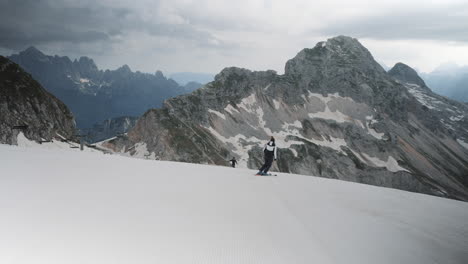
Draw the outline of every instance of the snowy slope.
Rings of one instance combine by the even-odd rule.
[[[128,158],[98,153],[73,151],[69,149],[45,149],[0,145],[0,263],[94,264],[147,263],[357,263],[468,263],[468,203],[390,189],[308,176],[281,174],[277,177],[255,177],[252,170]]]

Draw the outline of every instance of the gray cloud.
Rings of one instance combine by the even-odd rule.
[[[15,50],[21,50],[28,46],[61,42],[65,42],[69,45],[85,43],[118,41],[118,36],[124,37],[131,32],[145,32],[151,35],[191,41],[200,46],[222,46],[223,42],[219,41],[208,32],[197,29],[189,24],[173,24],[155,21],[144,21],[136,9],[132,9],[128,7],[115,7],[111,4],[104,5],[99,3],[69,3],[61,1],[45,0],[0,0],[0,47]]]
[[[441,7],[426,8],[422,5],[420,8],[407,10],[403,9],[397,10],[389,10],[385,12],[374,15],[344,18],[337,23],[328,24],[322,29],[321,33],[327,35],[335,35],[344,34],[359,38],[367,38],[385,40],[426,40],[447,41],[468,42],[468,4],[454,4]]]
[[[9,55],[33,45],[46,53],[78,57],[84,55],[93,57],[102,68],[114,68],[127,63],[134,69],[153,72],[155,68],[170,71],[196,71],[217,72],[225,66],[232,65],[258,70],[271,68],[281,72],[285,62],[303,48],[313,46],[318,41],[337,35],[348,35],[364,40],[377,58],[389,64],[403,60],[426,69],[440,62],[452,60],[464,65],[468,57],[468,19],[468,4],[452,4],[459,1],[430,1],[418,0],[398,1],[394,3],[364,0],[345,1],[331,0],[316,2],[305,0],[278,1],[222,0],[78,0],[0,0],[0,54]],[[394,43],[399,43],[399,52],[392,48]],[[447,45],[448,41],[459,42],[455,45]],[[438,50],[427,57],[434,49]]]
[[[110,36],[118,33],[118,26],[106,27],[107,20],[114,19],[121,14],[123,10],[112,10],[103,14],[94,9],[83,7],[70,7],[44,0],[25,0],[17,1],[8,0],[0,2],[0,34],[2,37],[0,40],[0,46],[15,50],[21,49],[26,46],[42,44],[52,42],[71,42],[76,43],[108,40]]]

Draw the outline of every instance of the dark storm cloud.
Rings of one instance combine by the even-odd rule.
[[[338,23],[328,25],[323,29],[322,33],[326,35],[337,35],[344,34],[353,36],[359,38],[368,38],[385,40],[410,39],[446,41],[468,42],[468,4],[460,4],[456,5],[451,5],[441,8],[435,8],[427,9],[423,7],[412,10],[393,10],[376,15],[368,16],[345,18]]]
[[[178,39],[189,40],[197,43],[201,46],[210,46],[216,39],[207,32],[201,31],[188,24],[173,24],[144,21],[140,18],[141,15],[135,9],[107,6],[97,3],[68,3],[63,1],[43,0],[0,0],[0,47],[16,50],[23,49],[27,46],[61,42],[67,42],[72,44],[116,41],[111,37],[120,36],[133,32],[143,32],[155,36],[163,36]]]
[[[12,49],[20,49],[30,45],[36,45],[51,42],[89,42],[107,40],[112,35],[119,33],[118,23],[110,24],[106,21],[111,20],[118,21],[118,17],[124,15],[126,10],[107,9],[104,13],[99,10],[87,7],[73,7],[59,4],[44,0],[21,0],[17,1],[0,1],[0,46]]]

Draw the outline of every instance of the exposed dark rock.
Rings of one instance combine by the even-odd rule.
[[[70,138],[74,135],[75,129],[75,122],[73,117],[67,106],[47,91],[27,73],[15,63],[4,57],[0,56],[0,143],[7,144],[17,144],[17,136],[21,131],[29,140],[46,141],[59,137],[57,133],[66,138]],[[40,56],[37,50],[30,48],[25,51]]]
[[[119,117],[117,118],[109,119],[102,122],[103,123],[96,124],[90,129],[86,129],[81,132],[86,135],[86,139],[91,143],[97,142],[117,136],[121,136],[126,133],[133,128],[138,118],[136,117]]]
[[[419,76],[416,71],[407,65],[402,63],[398,63],[391,69],[390,69],[388,73],[395,78],[405,83],[410,83],[418,85],[421,87],[427,87],[425,83]]]

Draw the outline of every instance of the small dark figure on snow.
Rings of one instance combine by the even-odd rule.
[[[263,150],[264,152],[264,163],[257,174],[258,175],[267,175],[270,168],[274,160],[278,159],[277,158],[277,150],[274,137],[271,137],[270,141],[266,144]]]
[[[234,157],[229,161],[231,162],[231,166],[234,168],[236,167],[234,166],[238,163],[235,157]]]

